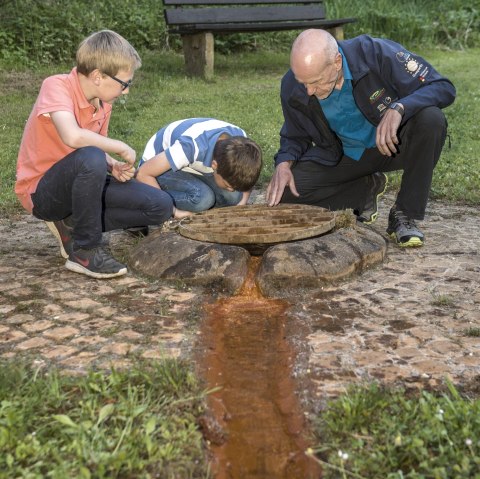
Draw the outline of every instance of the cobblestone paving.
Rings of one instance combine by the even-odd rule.
[[[113,366],[117,368],[127,367],[139,358],[154,359],[165,357],[178,357],[189,346],[187,321],[192,312],[192,304],[198,295],[190,290],[178,289],[142,279],[131,275],[109,280],[96,280],[66,270],[55,240],[44,223],[29,216],[23,216],[16,219],[0,221],[0,356],[4,358],[24,357],[38,366],[55,364],[69,373],[80,373],[91,367],[107,369]],[[111,234],[111,242],[121,251],[134,241],[127,233]]]
[[[316,394],[320,397],[339,394],[350,384],[376,379],[392,384],[398,383],[414,388],[422,387],[439,388],[448,377],[456,384],[480,395],[480,215],[477,209],[432,202],[429,207],[426,220],[419,223],[426,236],[426,246],[416,249],[403,249],[389,243],[386,259],[382,265],[339,285],[326,287],[308,296],[302,305],[297,305],[292,313],[297,322],[303,318],[306,325],[304,356],[304,367],[316,385]],[[381,206],[380,217],[372,228],[386,237],[388,211],[393,199],[388,198]]]

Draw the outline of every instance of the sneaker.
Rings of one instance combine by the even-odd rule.
[[[371,224],[375,222],[378,216],[378,203],[381,196],[385,193],[388,181],[387,177],[384,173],[376,172],[369,176],[368,179],[371,184],[370,192],[369,193],[371,196],[367,198],[367,199],[363,212],[357,216],[357,220],[365,224]]]
[[[393,207],[390,211],[387,232],[390,237],[401,247],[421,247],[424,243],[424,235],[417,227],[414,220],[407,217],[404,212]]]
[[[67,225],[63,219],[58,221],[50,222],[45,222],[48,227],[57,239],[59,243],[61,256],[66,259],[68,259],[71,253],[73,248],[72,227]]]
[[[137,238],[142,238],[148,236],[149,232],[149,230],[148,226],[142,226],[138,227],[134,227],[128,228],[123,229],[130,235]]]
[[[91,277],[100,279],[105,278],[110,278],[123,275],[127,273],[127,267],[113,258],[108,250],[104,246],[100,246],[92,249],[82,249],[74,250],[65,264],[66,268],[71,271],[81,273]]]

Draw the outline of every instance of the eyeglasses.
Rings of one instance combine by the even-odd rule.
[[[116,81],[122,85],[122,91],[123,91],[130,87],[133,81],[133,79],[131,79],[126,82],[114,76],[107,74],[106,74],[107,76]]]

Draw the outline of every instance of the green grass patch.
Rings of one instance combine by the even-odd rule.
[[[403,389],[383,389],[374,384],[367,387],[357,387],[328,405],[324,413],[320,415],[316,428],[319,446],[312,451],[323,464],[323,478],[408,479],[441,479],[480,478],[480,400],[471,400],[461,396],[450,383],[446,393],[440,396],[425,392],[409,396]]]
[[[478,127],[478,116],[480,112],[480,85],[476,78],[476,72],[480,66],[480,48],[463,51],[449,52],[431,49],[420,52],[427,59],[444,75],[452,81],[457,90],[457,96],[455,102],[444,110],[449,125],[448,136],[439,161],[434,171],[430,197],[434,199],[445,200],[470,205],[478,205],[480,201],[480,133]],[[399,187],[401,177],[400,173],[389,174],[390,186],[395,189]]]
[[[203,413],[203,395],[193,375],[186,365],[174,360],[167,360],[162,362],[140,366],[128,372],[115,371],[110,373],[91,372],[85,377],[66,377],[54,371],[40,372],[8,362],[0,363],[0,478],[118,478],[208,478],[207,466],[203,451],[202,438],[197,426],[197,417]]]

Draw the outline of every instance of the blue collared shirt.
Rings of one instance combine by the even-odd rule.
[[[376,127],[369,122],[358,108],[353,97],[352,84],[352,76],[345,57],[340,47],[339,50],[342,55],[342,62],[344,81],[342,88],[340,90],[334,89],[328,98],[319,101],[331,129],[335,132],[342,142],[344,153],[353,159],[358,161],[361,157],[366,148],[370,148],[375,147]]]

